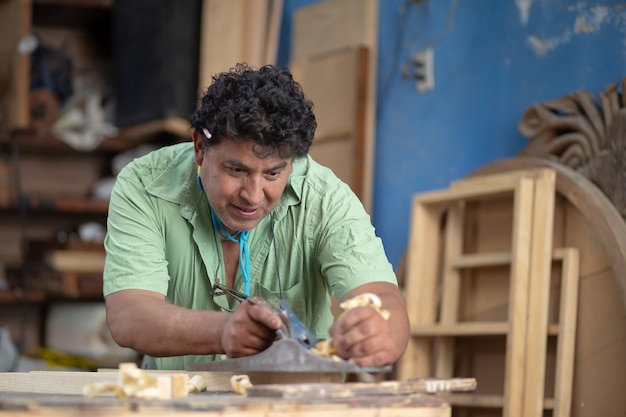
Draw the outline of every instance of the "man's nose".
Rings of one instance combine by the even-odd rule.
[[[263,191],[262,182],[257,178],[252,177],[248,177],[245,182],[243,186],[241,191],[241,195],[249,204],[253,206],[260,203],[263,198]]]

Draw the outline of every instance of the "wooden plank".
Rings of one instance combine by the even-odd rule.
[[[372,213],[376,111],[376,99],[378,23],[378,0],[325,0],[299,9],[294,13],[292,51],[292,61],[290,65],[294,72],[305,73],[310,59],[348,48],[363,47],[368,50],[366,82],[362,101],[364,118],[362,125],[363,138],[361,175],[363,186],[359,197],[368,212]],[[339,96],[336,91],[331,97],[331,102]],[[322,108],[327,103],[318,103],[317,108]],[[353,155],[348,154],[343,157],[352,159]],[[312,92],[304,88],[307,94]]]
[[[246,395],[250,397],[265,397],[299,399],[330,398],[352,398],[370,395],[407,395],[425,393],[473,391],[476,387],[476,380],[472,378],[418,378],[405,381],[392,381],[356,383],[314,384],[290,384],[256,385],[246,389]]]
[[[363,202],[364,185],[363,181],[365,104],[364,95],[366,95],[367,61],[368,52],[366,48],[356,47],[339,50],[312,58],[301,68],[300,81],[309,99],[314,103],[316,116],[318,125],[315,138],[310,150],[311,156],[318,162],[332,169],[338,177],[348,184]]]
[[[561,249],[562,261],[562,274],[560,300],[559,325],[559,332],[557,342],[554,405],[554,417],[569,417],[572,406],[572,392],[574,368],[574,357],[576,342],[577,317],[579,282],[579,251],[575,248]]]
[[[513,219],[512,254],[508,316],[510,325],[510,331],[506,343],[504,399],[503,417],[520,417],[523,407],[522,399],[524,392],[524,373],[528,304],[529,261],[531,254],[531,236],[533,217],[534,180],[527,178],[521,177],[517,186],[514,200]]]
[[[510,252],[503,252],[499,253],[489,253],[469,254],[465,254],[460,256],[451,263],[456,268],[477,268],[491,266],[507,265],[511,263],[512,256]]]
[[[377,42],[377,2],[372,0],[326,0],[300,8],[294,13],[293,28],[293,37],[291,55],[294,62],[303,62],[313,56],[324,54],[329,52],[359,45],[374,47]]]
[[[367,51],[357,47],[351,47],[317,56],[306,61],[306,65],[302,65],[301,84],[307,96],[315,106],[315,113],[318,124],[314,143],[331,138],[337,138],[349,136],[355,131],[357,119],[357,107],[358,89],[363,87],[358,84],[360,68],[359,54]]]
[[[58,371],[35,371],[31,372],[6,372],[0,373],[0,392],[4,392],[71,395],[82,395],[85,385],[96,383],[116,383],[118,379],[118,372],[80,372]],[[230,379],[233,374],[228,372],[188,372],[188,376],[200,375],[206,379],[208,384],[207,390],[216,391],[231,391]],[[153,371],[144,371],[154,376],[172,374],[167,372]],[[186,373],[181,370],[176,373]]]
[[[47,394],[72,395],[82,395],[83,388],[86,384],[99,383],[116,383],[118,376],[118,369],[113,368],[107,369],[103,368],[95,372],[53,371],[11,372],[0,372],[0,392],[21,392]],[[343,379],[342,374],[319,373],[293,373],[285,372],[265,373],[253,372],[247,374],[253,384],[297,384],[320,383],[337,383]],[[232,391],[230,380],[234,372],[173,371],[161,370],[142,370],[150,375],[157,376],[185,373],[189,380],[197,375],[205,379],[207,386],[206,390],[210,392],[219,391]]]
[[[243,47],[244,43],[244,7],[246,0],[204,0],[202,7],[202,21],[200,38],[199,71],[199,90],[204,91],[212,82],[212,76],[220,72],[225,71],[244,59]]]
[[[4,63],[0,71],[0,90],[3,94],[0,98],[0,116],[5,126],[12,129],[29,127],[29,92],[30,54],[18,52],[18,44],[23,38],[31,33],[32,19],[32,2],[28,0],[5,0],[0,2],[0,62]]]
[[[442,393],[437,395],[438,397],[444,399],[452,405],[458,407],[469,407],[492,408],[502,408],[504,401],[503,397],[499,395],[493,395],[483,394],[477,395],[473,394],[471,395],[460,393]],[[543,408],[546,410],[550,410],[554,409],[554,401],[551,399],[546,399],[543,403]]]
[[[422,325],[412,325],[410,328],[411,335],[416,336],[478,336],[501,335],[508,335],[510,327],[507,322],[461,322],[457,323]]]
[[[473,394],[469,395],[463,394],[443,393],[437,396],[444,399],[454,406],[461,407],[498,408],[502,408],[504,404],[504,398],[500,395]]]
[[[439,244],[440,238],[439,224],[442,212],[436,208],[422,204],[418,196],[414,196],[413,201],[409,233],[409,244],[407,252],[407,272],[405,288],[405,296],[407,303],[407,311],[412,326],[431,325],[435,324],[437,301],[437,280],[438,270],[436,261],[439,257]],[[399,379],[407,379],[417,377],[427,377],[431,375],[430,364],[431,344],[429,340],[412,336],[405,352],[398,362],[396,369]],[[423,238],[425,235],[430,237],[428,242]]]
[[[280,16],[272,16],[273,20],[269,23],[268,16],[270,5],[270,0],[204,0],[202,8],[202,24],[200,37],[199,70],[199,89],[202,93],[212,82],[213,75],[230,69],[238,63],[246,63],[254,67],[259,67],[267,63],[265,51],[267,47],[269,31],[268,25],[272,24],[276,26],[273,30],[279,30]],[[281,13],[277,5],[276,13]],[[277,38],[273,38],[272,42],[277,42]]]
[[[528,301],[526,325],[526,359],[524,372],[525,380],[524,396],[523,400],[525,417],[542,416],[545,380],[548,313],[553,233],[555,190],[556,173],[552,170],[542,170],[540,174],[535,177],[532,226]]]
[[[550,173],[551,169],[542,167],[536,167],[534,168],[520,169],[509,172],[501,172],[472,176],[451,182],[450,188],[457,191],[466,190],[471,191],[475,194],[482,195],[491,195],[514,187],[520,177],[529,178],[540,178],[551,175]]]
[[[153,401],[121,400],[114,398],[83,399],[72,396],[26,395],[14,395],[8,396],[0,394],[0,405],[14,417],[30,416],[37,414],[55,417],[109,416],[122,417],[173,415],[204,417],[215,417],[227,415],[231,417],[287,417],[291,416],[310,417],[333,417],[339,415],[346,417],[450,417],[451,411],[449,404],[442,400],[433,396],[372,396],[356,399],[350,398],[301,400],[253,398],[231,395],[213,395],[203,394],[163,401]]]
[[[460,287],[461,271],[453,265],[462,256],[463,240],[463,228],[465,212],[464,202],[459,202],[448,209],[443,263],[442,296],[439,325],[444,326],[449,326],[457,323],[460,297]],[[453,376],[454,366],[454,340],[450,338],[437,339],[437,354],[435,368],[435,376],[441,378],[449,378]]]
[[[280,34],[282,23],[282,16],[284,4],[284,0],[270,0],[270,8],[268,22],[267,36],[264,49],[264,57],[263,61],[265,64],[276,65],[277,58],[280,39]]]
[[[243,52],[242,61],[247,63],[252,66],[258,68],[264,64],[266,40],[267,38],[268,13],[270,0],[245,0],[243,11],[244,13],[243,17],[244,21],[242,26],[244,43],[242,44]]]
[[[463,201],[468,202],[480,200],[485,200],[489,197],[497,197],[505,195],[513,195],[514,187],[507,184],[490,187],[488,186],[476,188],[469,187],[452,187],[448,189],[437,190],[421,193],[414,197],[418,199],[423,204],[437,204],[441,206],[445,206],[456,202]]]

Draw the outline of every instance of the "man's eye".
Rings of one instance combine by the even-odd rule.
[[[273,179],[277,178],[279,177],[281,172],[279,171],[274,171],[267,173],[267,177]]]

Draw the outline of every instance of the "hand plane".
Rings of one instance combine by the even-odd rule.
[[[187,371],[227,371],[244,373],[249,372],[292,372],[309,373],[313,372],[326,373],[359,373],[366,372],[370,373],[391,372],[391,366],[376,368],[365,368],[339,358],[331,358],[318,355],[311,350],[320,340],[312,334],[289,307],[286,301],[282,300],[279,307],[260,297],[248,297],[229,288],[228,293],[232,296],[247,300],[263,308],[267,308],[279,316],[282,322],[281,328],[277,330],[277,340],[265,350],[255,355],[245,357],[233,358],[217,361],[194,364],[187,367]]]

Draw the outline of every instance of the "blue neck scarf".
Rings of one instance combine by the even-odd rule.
[[[230,233],[209,204],[210,213],[213,226],[222,238],[234,242],[239,242],[239,266],[244,278],[244,294],[248,297],[250,294],[250,283],[251,279],[250,270],[250,255],[248,241],[250,230],[238,231],[233,234]],[[202,185],[200,173],[198,171],[197,180],[200,188],[205,195],[206,195],[203,185]],[[220,250],[217,247],[216,250]]]

